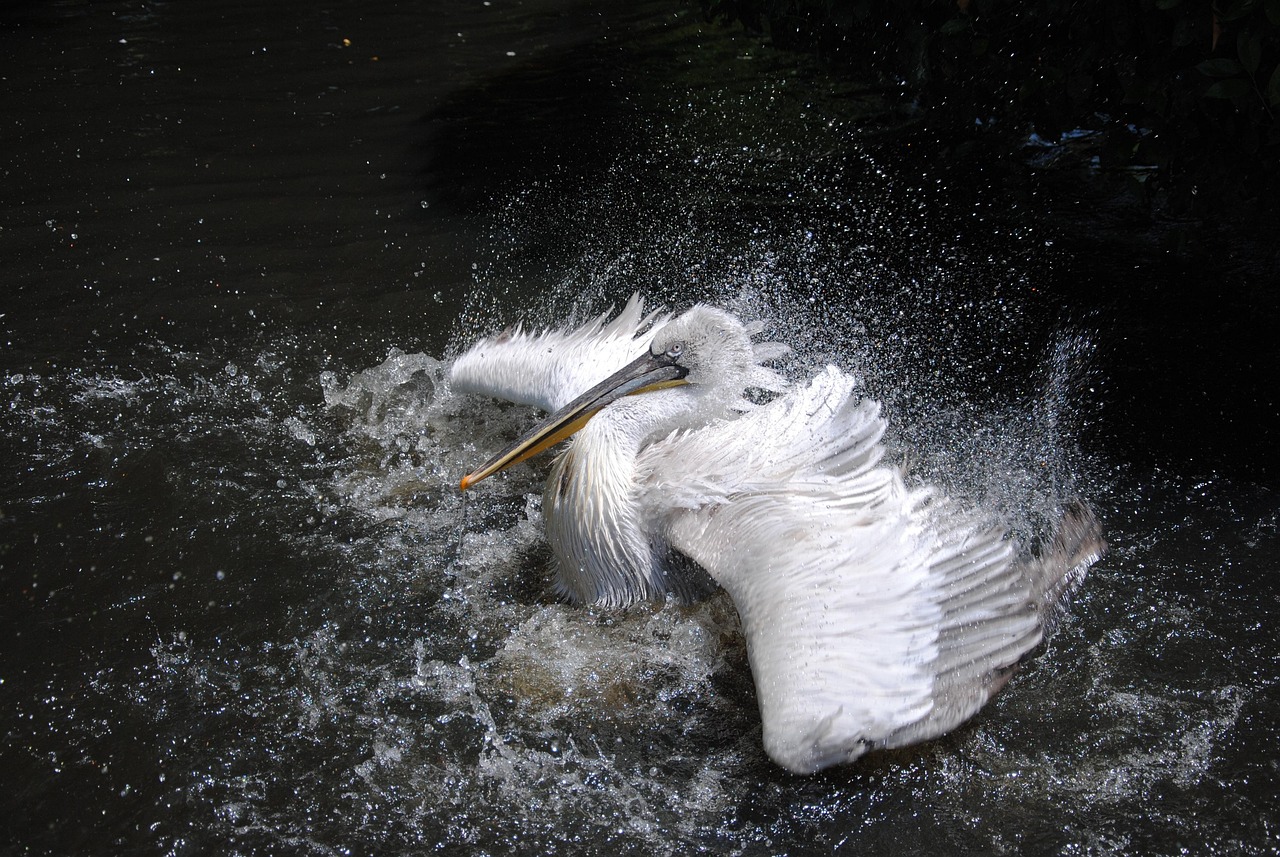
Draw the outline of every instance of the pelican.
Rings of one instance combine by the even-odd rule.
[[[1022,555],[1007,534],[928,487],[908,487],[899,468],[884,463],[880,404],[854,395],[855,379],[832,365],[796,388],[764,364],[786,353],[782,344],[752,342],[761,327],[701,303],[678,316],[646,311],[636,295],[615,318],[603,315],[580,328],[528,333],[519,328],[480,341],[456,359],[449,371],[453,390],[496,396],[542,409],[552,414],[461,481],[462,489],[574,436],[552,467],[542,499],[547,535],[555,557],[555,590],[570,601],[614,606],[665,596],[696,597],[706,574],[727,592],[738,610],[757,693],[765,751],[778,765],[797,774],[855,760],[868,750],[904,746],[938,737],[976,714],[1053,626],[1069,593],[1105,550],[1096,519],[1081,503],[1068,505],[1050,542]],[[764,405],[746,398],[750,389],[776,395]]]

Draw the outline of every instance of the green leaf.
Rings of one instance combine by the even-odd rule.
[[[1211,85],[1205,93],[1205,98],[1234,99],[1243,97],[1248,95],[1250,91],[1250,85],[1248,81],[1242,78],[1230,78],[1232,79],[1221,80]]]
[[[1199,38],[1199,33],[1192,23],[1191,15],[1181,14],[1174,19],[1174,31],[1172,37],[1175,47],[1181,48],[1195,43]]]
[[[1232,0],[1232,2],[1220,4],[1216,12],[1218,20],[1222,22],[1227,22],[1239,19],[1249,14],[1252,10],[1255,4],[1255,0]]]
[[[1256,74],[1261,57],[1261,35],[1242,31],[1237,38],[1237,50],[1240,62],[1247,73],[1251,77]]]
[[[1280,106],[1280,64],[1273,71],[1266,89],[1266,100],[1269,106],[1274,107]]]
[[[1220,78],[1238,75],[1242,72],[1242,68],[1238,60],[1227,58],[1220,58],[1202,61],[1195,68],[1207,76]]]

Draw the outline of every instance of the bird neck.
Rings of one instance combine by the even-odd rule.
[[[687,385],[627,396],[615,402],[595,416],[584,429],[584,433],[594,429],[595,442],[607,444],[616,448],[618,453],[634,456],[649,443],[664,437],[678,429],[693,429],[729,415],[734,397],[716,395],[716,391],[701,386]]]

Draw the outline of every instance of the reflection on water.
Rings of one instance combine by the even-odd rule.
[[[5,275],[0,567],[8,642],[0,654],[4,843],[18,853],[649,853],[1001,852],[1262,853],[1275,848],[1280,658],[1268,579],[1280,550],[1275,490],[1194,467],[1130,465],[1109,408],[1126,397],[1107,320],[1071,303],[1071,259],[1044,225],[1003,206],[1000,188],[932,186],[887,146],[860,142],[850,103],[872,97],[659,2],[626,10],[552,1],[422,11],[392,3],[326,7],[69,3],[7,14],[14,124],[0,243]],[[451,394],[442,362],[477,336],[523,317],[541,325],[596,314],[637,288],[676,307],[707,298],[771,325],[768,333],[797,347],[785,370],[799,378],[830,359],[858,372],[894,420],[893,454],[1034,535],[1050,498],[1074,490],[1098,500],[1112,546],[1057,635],[974,722],[936,742],[806,778],[786,776],[764,758],[746,654],[727,598],[608,611],[561,606],[548,597],[538,464],[518,467],[462,500],[455,480],[528,424],[525,410]]]

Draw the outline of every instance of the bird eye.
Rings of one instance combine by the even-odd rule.
[[[666,356],[673,359],[679,358],[684,353],[684,344],[681,342],[676,342],[669,346],[666,351]]]

